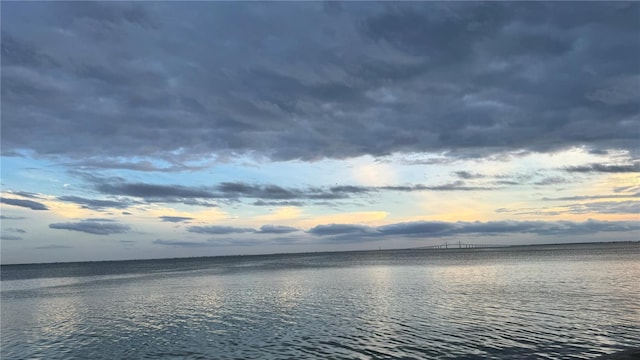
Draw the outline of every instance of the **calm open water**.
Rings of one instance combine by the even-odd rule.
[[[567,245],[482,249],[416,250],[229,257],[141,261],[1,266],[1,359],[13,359],[335,359],[545,359],[591,358],[622,349],[640,346],[640,243]]]

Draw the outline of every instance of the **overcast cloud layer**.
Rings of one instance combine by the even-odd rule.
[[[640,235],[640,2],[625,2],[5,2],[1,2],[1,212],[2,263],[119,259],[419,247],[459,241],[475,244],[509,244],[637,240]]]
[[[65,2],[4,2],[2,25],[2,150],[5,155],[27,150],[42,156],[63,156],[91,166],[161,169],[148,162],[116,162],[104,158],[162,158],[170,164],[164,170],[183,169],[181,162],[232,153],[256,154],[274,159],[346,158],[365,154],[382,155],[394,152],[449,151],[465,157],[516,149],[546,151],[586,144],[595,151],[612,148],[637,151],[639,104],[638,3],[503,3],[237,3]]]

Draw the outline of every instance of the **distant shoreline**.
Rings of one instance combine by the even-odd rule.
[[[477,244],[477,247],[459,248],[456,243],[451,243],[449,248],[437,248],[433,246],[403,248],[373,249],[361,250],[327,251],[289,252],[276,253],[252,254],[218,255],[162,258],[109,260],[68,261],[58,262],[26,263],[20,263],[0,264],[0,267],[11,266],[23,266],[44,265],[67,264],[106,263],[137,262],[170,261],[182,261],[198,259],[214,259],[242,257],[254,257],[269,256],[322,254],[354,253],[377,252],[408,251],[412,250],[423,251],[459,251],[463,250],[470,251],[476,251],[500,249],[547,247],[593,245],[636,244],[640,244],[640,240],[637,241],[618,241],[584,242],[551,243],[531,244],[499,245],[489,245]]]

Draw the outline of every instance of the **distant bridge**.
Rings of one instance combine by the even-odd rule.
[[[454,242],[450,243],[446,242],[442,244],[420,247],[422,249],[452,249],[473,248],[482,248],[499,247],[503,247],[507,245],[485,244],[481,244],[463,243],[460,241],[456,242],[458,243]]]

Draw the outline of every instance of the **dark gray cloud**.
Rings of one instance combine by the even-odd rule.
[[[230,240],[226,239],[222,240],[210,240],[203,242],[192,241],[174,240],[166,240],[158,239],[153,241],[154,244],[159,245],[171,246],[175,247],[194,248],[212,247],[233,246],[250,246],[263,245],[267,243],[256,240],[246,239],[238,239]]]
[[[115,221],[107,219],[85,219],[78,222],[56,223],[50,224],[48,228],[55,229],[59,229],[82,232],[99,235],[105,235],[118,234],[127,232],[131,229],[128,225],[119,223]]]
[[[26,218],[24,217],[16,216],[12,216],[0,215],[0,220],[21,220]]]
[[[273,206],[277,207],[282,206],[288,206],[301,207],[305,205],[305,203],[304,202],[296,201],[270,201],[258,200],[253,203],[253,205],[258,206]]]
[[[435,191],[486,191],[497,190],[497,187],[479,186],[472,186],[468,185],[463,181],[459,180],[454,182],[446,184],[434,186],[428,186],[424,189]],[[421,188],[417,190],[422,190]]]
[[[391,186],[386,186],[382,187],[382,189],[392,191],[412,192],[413,191],[423,191],[428,189],[426,186],[422,185],[393,185]]]
[[[181,203],[187,205],[210,207],[218,207],[214,199],[224,198],[221,194],[215,192],[214,189],[207,187],[191,187],[179,185],[166,185],[143,183],[133,183],[125,181],[125,179],[118,177],[108,178],[98,177],[84,173],[76,173],[95,188],[94,189],[103,194],[113,196],[128,196],[137,198],[141,198],[150,203]],[[137,202],[123,199],[122,204],[128,203],[132,204]]]
[[[0,239],[3,240],[15,241],[22,240],[22,237],[14,235],[5,234],[1,234],[3,235],[0,235]]]
[[[110,179],[90,177],[85,179],[92,183],[96,190],[104,194],[128,196],[142,198],[150,202],[177,202],[189,205],[207,206],[212,207],[217,205],[211,201],[215,199],[230,201],[246,198],[253,198],[269,201],[256,205],[266,205],[275,200],[279,201],[308,199],[319,200],[348,198],[356,187],[352,186],[339,187],[327,190],[318,188],[296,189],[285,188],[271,184],[249,184],[242,182],[223,182],[215,186],[205,187],[191,187],[179,185],[163,185],[143,183],[129,183],[120,178]]]
[[[215,187],[218,191],[228,197],[243,197],[267,199],[294,199],[302,197],[302,193],[296,190],[290,190],[274,185],[252,185],[241,182],[224,182]]]
[[[306,199],[322,200],[341,199],[348,198],[350,193],[360,193],[362,188],[354,186],[339,186],[333,187],[328,190],[317,188],[298,189],[284,188],[277,185],[270,184],[262,185],[249,184],[242,182],[223,182],[216,186],[219,197],[232,198],[256,198],[266,200],[283,200]]]
[[[595,195],[576,196],[560,197],[553,198],[545,197],[540,200],[547,201],[580,201],[587,200],[610,199],[616,199],[625,198],[640,197],[640,193],[636,193],[634,194],[617,194]]]
[[[417,239],[438,238],[448,238],[462,235],[487,236],[526,234],[541,236],[567,236],[593,234],[604,232],[640,232],[640,223],[631,221],[608,221],[588,220],[583,222],[561,221],[512,221],[460,222],[423,221],[396,223],[375,227],[358,224],[328,224],[318,225],[305,232],[314,236],[312,242],[336,244],[347,243],[370,242],[397,237],[404,237]],[[274,238],[266,240],[259,240],[255,238],[240,238],[236,239],[222,238],[210,239],[206,241],[156,240],[153,244],[183,247],[243,246],[309,243],[310,239],[303,239],[289,236],[285,238]],[[264,225],[258,231],[247,228],[240,228],[225,226],[202,226],[188,228],[192,232],[213,235],[240,233],[275,234],[286,234],[301,231],[298,229],[284,226]]]
[[[477,173],[473,173],[468,171],[457,171],[453,173],[458,177],[465,180],[476,179],[483,178],[486,176],[485,175]]]
[[[640,193],[640,185],[630,185],[628,186],[622,186],[616,187],[612,190],[616,193]]]
[[[150,161],[130,161],[113,160],[108,158],[106,159],[86,159],[64,163],[63,165],[79,168],[83,170],[119,169],[149,172],[174,172],[195,171],[210,167],[205,165],[195,166],[196,165],[174,164],[164,166],[160,165],[157,165]]]
[[[32,210],[49,210],[47,206],[41,203],[35,201],[29,200],[20,199],[6,198],[2,197],[4,198],[0,198],[0,202],[3,203],[10,205],[28,208]]]
[[[200,199],[195,199],[183,198],[178,201],[186,205],[200,206],[207,207],[218,207],[218,204],[212,201]],[[176,200],[171,198],[166,202],[176,202]]]
[[[187,230],[192,233],[207,234],[212,234],[216,235],[225,234],[240,233],[255,232],[255,230],[251,228],[241,228],[229,226],[190,226]]]
[[[129,200],[109,200],[91,199],[75,196],[60,196],[57,200],[68,202],[75,203],[85,208],[97,210],[101,210],[105,208],[110,208],[123,209],[128,207],[133,203]]]
[[[131,169],[143,171],[181,171],[201,160],[232,154],[255,154],[277,160],[335,158],[396,153],[435,152],[456,156],[475,157],[515,150],[550,151],[579,145],[602,154],[608,149],[625,149],[637,156],[640,133],[638,74],[640,4],[633,2],[592,2],[581,4],[555,2],[297,3],[161,2],[122,3],[6,2],[2,12],[2,154],[32,151],[35,155],[61,158],[78,167]],[[276,199],[293,199],[286,189],[260,189]],[[125,193],[159,192],[159,188],[116,188],[109,191]]]
[[[11,232],[15,233],[19,233],[23,234],[26,233],[26,230],[18,228],[3,228],[3,231]]]
[[[565,170],[569,172],[588,173],[594,172],[599,173],[640,173],[640,161],[632,164],[618,165],[599,164],[597,163],[587,165],[566,167]]]
[[[541,186],[556,185],[564,184],[569,182],[569,180],[563,177],[557,176],[549,176],[551,177],[546,177],[533,183],[535,185]]]
[[[378,233],[388,235],[410,235],[433,236],[442,236],[451,235],[451,232],[455,229],[456,225],[455,223],[439,222],[411,222],[409,223],[399,223],[382,226],[376,229]]]
[[[179,185],[163,185],[143,183],[130,183],[120,179],[89,178],[88,180],[96,190],[106,195],[116,195],[143,198],[148,202],[177,202],[189,205],[208,206],[218,206],[212,200],[231,202],[246,199],[258,199],[253,204],[257,206],[305,206],[304,200],[342,200],[382,191],[400,191],[404,192],[421,191],[453,191],[496,190],[498,187],[476,186],[466,185],[462,180],[447,184],[430,186],[418,184],[371,187],[348,185],[342,185],[330,187],[287,188],[276,185],[270,184],[250,184],[243,182],[224,182],[214,186],[205,187],[201,186],[190,187]],[[64,200],[74,200],[79,203],[99,205],[100,201],[74,197],[60,197]],[[119,203],[123,206],[130,202],[123,200]]]
[[[269,234],[283,234],[295,232],[300,231],[300,230],[294,227],[287,226],[269,225],[263,225],[258,232],[258,233]]]
[[[171,222],[175,223],[182,222],[188,222],[188,221],[193,219],[192,217],[188,217],[172,216],[161,216],[160,219],[164,222]]]
[[[343,235],[347,234],[351,235],[356,234],[367,234],[373,232],[373,229],[367,226],[354,224],[329,224],[325,225],[318,225],[308,230],[309,233],[316,235],[324,236],[331,235]]]
[[[439,185],[424,185],[420,184],[408,185],[399,185],[383,186],[370,189],[373,190],[377,190],[398,191],[403,192],[426,191],[483,191],[498,190],[498,187],[490,186],[482,186],[468,185],[463,180],[458,180],[453,182]]]
[[[298,240],[290,238],[272,238],[267,240],[247,239],[209,239],[206,241],[195,241],[173,240],[168,240],[158,239],[153,241],[154,244],[159,245],[178,247],[189,248],[223,247],[230,246],[246,246],[269,245],[277,245],[286,244],[288,245],[295,244]]]
[[[511,234],[531,234],[548,236],[573,235],[602,232],[621,231],[640,231],[640,223],[634,222],[612,222],[592,220],[582,222],[559,221],[555,222],[533,221],[500,221],[478,222],[450,222],[422,221],[391,224],[373,228],[361,225],[348,224],[334,225],[320,225],[308,230],[312,234],[324,236],[336,236],[347,241],[351,238],[363,237],[368,238],[376,238],[392,236],[401,236],[421,238],[430,238],[447,237],[464,234],[488,235]],[[361,239],[355,239],[352,241],[361,241]]]
[[[398,191],[403,192],[426,191],[485,191],[498,190],[500,187],[469,185],[460,180],[451,183],[439,185],[425,185],[419,184],[376,186],[339,185],[327,187],[287,188],[272,184],[251,184],[243,182],[224,182],[211,186],[162,185],[145,183],[130,183],[121,178],[101,178],[82,175],[95,189],[103,194],[113,196],[127,196],[141,198],[148,202],[182,203],[187,205],[208,206],[218,206],[211,201],[233,202],[245,199],[257,199],[253,204],[257,206],[303,206],[307,204],[302,200],[313,200],[312,204],[321,205],[320,200],[343,200],[366,196],[372,193],[383,191]],[[79,203],[100,205],[102,201],[73,197],[61,197],[62,200],[74,200]],[[125,206],[134,202],[124,199],[118,203],[114,201],[113,205]]]
[[[9,193],[20,196],[21,197],[36,199],[41,199],[41,197],[39,194],[25,191],[8,191],[8,193]]]
[[[100,183],[96,185],[96,190],[106,194],[119,195],[123,195],[144,198],[158,198],[162,199],[183,198],[211,198],[218,197],[214,193],[205,189],[192,187],[187,187],[179,185],[163,185],[140,183],[129,183],[123,182],[121,183]]]
[[[187,228],[187,231],[198,234],[220,235],[250,233],[263,234],[286,234],[299,231],[301,230],[290,226],[272,225],[264,225],[260,227],[260,230],[256,230],[251,228],[245,228],[229,226],[211,225],[207,226],[191,226]],[[218,242],[218,239],[214,240]],[[234,242],[238,240],[234,240]]]
[[[504,208],[496,209],[496,212],[503,213],[511,213],[517,215],[534,215],[553,216],[571,214],[635,214],[640,213],[640,201],[632,200],[624,201],[599,201],[575,203],[550,207],[511,208]],[[567,197],[566,200],[584,200],[605,199],[610,197],[604,197],[594,196],[592,197]],[[626,196],[623,198],[628,198],[631,196]],[[557,199],[548,199],[551,200],[559,200]],[[558,198],[561,200],[564,198]]]
[[[499,185],[503,185],[514,186],[520,185],[524,184],[516,181],[508,180],[497,180],[499,181],[495,181],[494,184]]]
[[[347,185],[343,185],[339,186],[334,186],[329,189],[331,192],[336,193],[353,193],[358,194],[370,192],[372,189],[368,187],[359,186]]]
[[[562,207],[565,213],[578,214],[590,214],[594,213],[605,214],[640,214],[640,201],[627,200],[629,201],[604,201],[585,203],[569,204]]]

